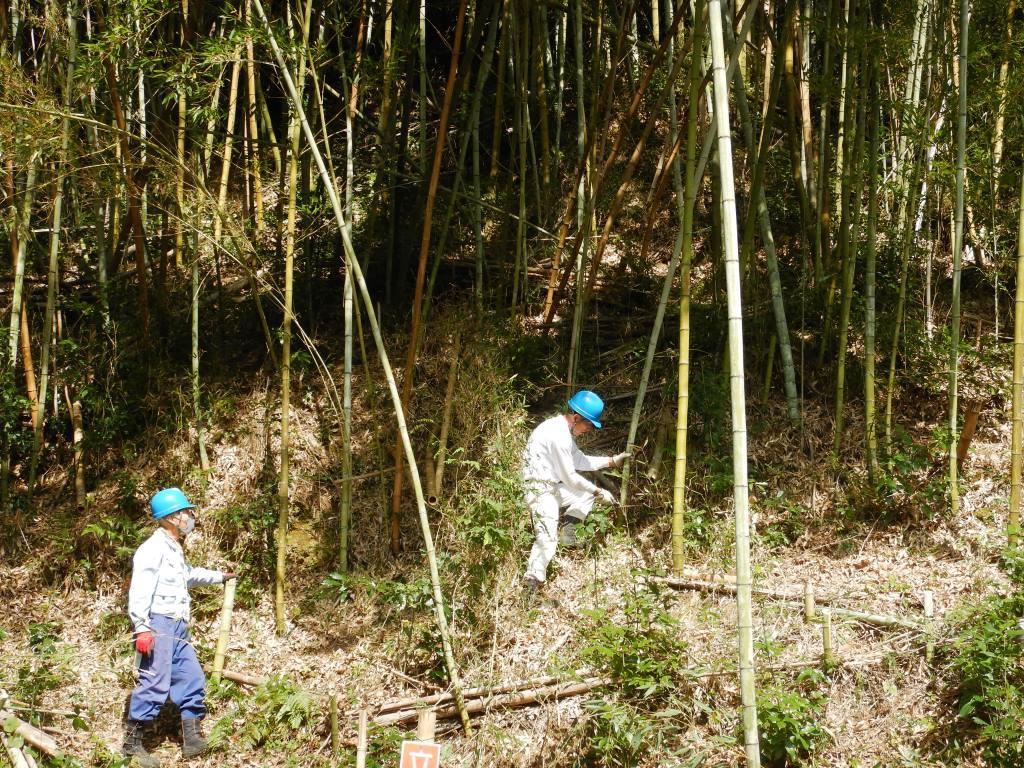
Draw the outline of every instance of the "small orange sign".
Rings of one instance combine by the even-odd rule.
[[[403,741],[399,768],[440,768],[440,745],[431,742],[415,741]]]

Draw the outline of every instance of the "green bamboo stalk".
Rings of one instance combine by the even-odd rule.
[[[684,198],[682,229],[683,235],[680,282],[680,303],[677,414],[675,439],[676,455],[673,485],[672,550],[673,572],[680,575],[685,564],[685,490],[687,462],[690,344],[690,277],[693,253],[693,218],[699,179],[696,175],[697,124],[699,109],[699,100],[703,70],[702,59],[706,33],[704,0],[697,0],[693,10],[695,20],[690,64],[686,137],[686,156]]]
[[[968,65],[967,60],[969,19],[970,15],[969,0],[961,0],[960,9],[959,96],[959,107],[957,133],[955,213],[953,247],[953,269],[949,387],[949,487],[951,514],[956,515],[959,509],[957,445],[959,440],[958,415],[958,373],[960,330],[960,291],[964,220],[965,160],[966,148]]]
[[[839,339],[837,363],[833,450],[833,459],[838,462],[843,443],[844,413],[846,386],[846,364],[849,329],[860,232],[860,223],[862,207],[859,193],[863,172],[863,156],[865,140],[865,127],[868,80],[867,67],[861,68],[858,61],[863,52],[863,43],[856,62],[851,62],[851,67],[858,70],[860,84],[856,108],[856,122],[848,172],[848,187],[843,189],[842,196],[843,217],[841,234],[842,270],[843,277],[839,323]]]
[[[756,767],[760,765],[758,726],[756,701],[751,594],[752,584],[750,556],[749,505],[747,463],[747,433],[746,429],[742,303],[740,293],[741,279],[739,263],[737,221],[728,100],[729,86],[726,71],[721,8],[721,0],[709,0],[709,22],[714,76],[715,118],[718,130],[718,154],[721,185],[728,302],[730,381],[732,411],[736,573],[737,581],[737,626],[744,748],[747,764]]]
[[[877,475],[878,456],[877,425],[875,401],[876,283],[876,229],[878,213],[878,195],[877,180],[879,145],[879,104],[872,103],[870,109],[869,135],[867,192],[868,196],[868,211],[865,264],[865,337],[864,366],[866,463],[869,479],[873,482]],[[878,63],[874,61],[874,79],[877,84]]]
[[[69,1],[66,10],[66,22],[68,30],[68,49],[66,55],[65,77],[63,98],[65,115],[62,119],[60,161],[56,167],[55,192],[54,196],[47,282],[47,293],[42,334],[42,345],[40,357],[40,373],[28,484],[28,493],[31,494],[34,488],[42,444],[46,402],[48,386],[52,331],[56,299],[64,190],[64,174],[69,167],[68,161],[70,138],[70,114],[74,81],[74,72],[77,59],[77,23],[73,1]]]
[[[800,418],[800,404],[796,383],[796,377],[776,249],[764,188],[763,175],[755,173],[753,196],[768,264],[769,286],[782,366],[788,413],[791,422],[798,425]],[[754,143],[752,122],[746,100],[746,90],[742,68],[736,67],[733,77],[736,101],[740,114],[743,133],[751,158],[756,166],[764,167],[767,146],[763,142],[760,151]],[[727,26],[725,38],[728,44],[733,44],[731,27]],[[780,78],[776,77],[773,92],[777,99]],[[769,113],[774,113],[774,109],[769,106]],[[745,262],[741,257],[741,268]],[[790,3],[791,10],[796,3]]]
[[[627,440],[627,454],[634,450],[641,412],[659,340],[669,296],[682,253],[685,239],[683,223],[684,219],[685,192],[681,177],[678,152],[673,161],[672,173],[676,199],[676,210],[680,225],[673,247],[671,259],[664,279],[635,400]],[[674,66],[668,87],[668,106],[670,121],[670,129],[667,146],[674,147],[678,137],[678,125],[674,76],[682,62],[682,57],[685,51],[681,51],[679,59]],[[620,505],[627,504],[632,459],[628,457],[623,464],[620,488]],[[674,39],[669,44],[668,60],[673,60]]]
[[[260,0],[253,1],[267,34],[269,43],[290,100],[298,117],[331,204],[342,240],[347,266],[351,271],[360,291],[391,396],[399,431],[410,471],[430,573],[435,613],[449,677],[464,729],[469,735],[472,731],[462,692],[462,685],[452,646],[438,570],[434,545],[415,456],[408,431],[401,398],[388,357],[370,295],[348,231],[348,227],[334,181],[327,169],[288,68]]]
[[[288,193],[285,244],[284,287],[284,316],[282,322],[280,446],[280,461],[277,492],[278,512],[275,571],[275,622],[278,635],[286,633],[285,610],[286,563],[287,557],[287,536],[289,523],[290,445],[290,388],[291,344],[293,317],[293,279],[300,140],[300,117],[305,122],[305,114],[301,112],[302,94],[306,77],[307,57],[304,52],[308,42],[312,4],[312,0],[308,0],[303,14],[301,48],[298,67],[298,90],[293,99],[289,130]],[[259,13],[266,21],[261,7],[256,0]]]
[[[191,348],[191,379],[193,414],[197,440],[197,445],[200,461],[200,467],[204,477],[209,470],[210,465],[205,443],[205,430],[201,399],[199,339],[200,334],[199,323],[199,310],[201,285],[199,275],[199,265],[200,253],[198,243],[199,234],[196,232],[191,264],[191,332],[190,336]]]
[[[1022,175],[1019,205],[1017,258],[1016,272],[1017,282],[1014,310],[1014,346],[1012,395],[1011,480],[1007,532],[1009,546],[1016,549],[1019,538],[1019,523],[1020,517],[1022,468],[1024,468],[1024,175]]]

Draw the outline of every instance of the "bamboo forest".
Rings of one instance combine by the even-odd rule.
[[[1024,442],[1024,3],[1009,0],[0,0],[0,763],[17,767],[588,768],[739,766],[1024,767],[1024,552],[1019,547]]]

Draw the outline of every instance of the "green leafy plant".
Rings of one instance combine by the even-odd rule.
[[[828,740],[828,734],[820,723],[823,713],[824,697],[817,689],[817,682],[823,677],[818,670],[807,670],[808,675],[801,674],[796,688],[774,684],[761,687],[758,691],[757,700],[761,757],[766,766],[781,766],[805,764]]]
[[[590,620],[581,654],[585,661],[603,674],[610,676],[623,696],[640,702],[646,702],[648,707],[655,707],[680,691],[680,686],[686,679],[685,663],[688,657],[688,645],[679,639],[678,622],[663,606],[661,595],[648,588],[625,593],[623,607],[624,620],[618,621],[609,611],[601,609],[582,611]]]
[[[224,748],[229,742],[240,750],[247,750],[285,746],[295,739],[298,732],[312,722],[315,712],[315,702],[309,694],[285,677],[274,677],[254,690],[251,695],[241,701],[237,711],[218,720],[211,730],[210,739],[211,745],[216,748]]]
[[[15,698],[34,702],[43,693],[62,688],[72,679],[74,654],[73,649],[60,641],[61,626],[55,622],[32,622],[28,624],[28,645],[32,653],[32,657],[18,667],[16,680],[12,693]]]
[[[1004,565],[1015,581],[1015,588],[1009,595],[994,595],[966,609],[954,619],[954,638],[951,648],[946,651],[952,676],[950,683],[957,707],[956,718],[977,740],[988,766],[1018,766],[1024,763],[1024,672],[1020,660],[1024,631],[1019,623],[1024,612],[1024,594],[1020,587],[1024,580],[1024,557],[1014,551],[1004,557]]]

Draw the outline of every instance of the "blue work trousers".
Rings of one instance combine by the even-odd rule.
[[[151,615],[150,626],[156,637],[155,645],[152,651],[142,657],[138,683],[131,696],[129,719],[145,722],[155,719],[169,697],[178,707],[183,718],[199,718],[205,716],[205,677],[190,639],[187,622],[160,615]]]

